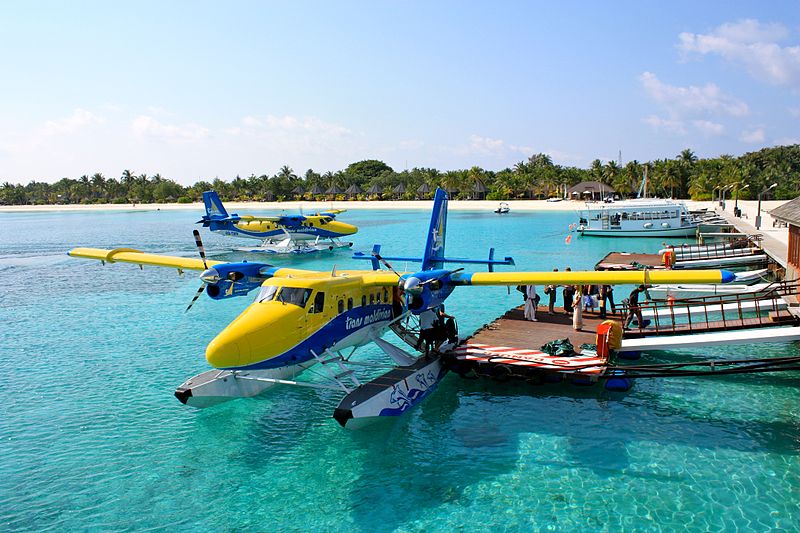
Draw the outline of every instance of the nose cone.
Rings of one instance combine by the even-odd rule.
[[[421,280],[414,276],[410,276],[412,277],[407,278],[405,282],[404,289],[406,291],[412,292],[418,289],[421,282]]]
[[[279,357],[298,343],[302,338],[304,330],[304,310],[297,306],[275,302],[265,302],[252,304],[209,343],[206,349],[206,359],[213,367],[225,369],[269,365],[269,360]]]
[[[331,229],[342,235],[351,235],[357,233],[358,229],[356,226],[346,223],[338,221],[334,221],[329,223],[330,226],[334,226]]]
[[[241,334],[242,332],[236,330],[231,324],[216,336],[208,345],[206,349],[206,358],[209,364],[216,368],[233,368],[242,365],[243,355],[247,357],[250,351],[246,336]]]

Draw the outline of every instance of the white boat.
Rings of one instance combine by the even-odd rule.
[[[654,299],[666,299],[669,295],[678,296],[682,298],[698,296],[725,295],[746,294],[762,292],[767,290],[774,285],[770,282],[750,284],[735,284],[725,285],[721,284],[675,285],[656,285],[648,289],[648,291]]]
[[[507,202],[501,202],[498,207],[494,212],[498,214],[506,214],[510,212],[510,208]]]
[[[643,199],[601,204],[587,204],[584,210],[579,211],[578,231],[584,236],[621,237],[694,237],[700,222],[689,211],[684,203],[657,199]]]

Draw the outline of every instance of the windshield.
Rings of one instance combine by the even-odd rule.
[[[279,287],[273,286],[262,286],[256,297],[255,301],[259,303],[273,300],[276,293]]]
[[[302,288],[283,287],[275,299],[281,302],[295,305],[304,308],[309,299],[313,289]]]

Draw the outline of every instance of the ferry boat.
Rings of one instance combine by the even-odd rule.
[[[691,214],[684,203],[660,199],[637,199],[627,201],[598,204],[587,203],[586,208],[579,212],[578,232],[585,236],[620,237],[695,237],[700,221]]]

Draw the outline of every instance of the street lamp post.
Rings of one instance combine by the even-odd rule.
[[[756,230],[760,229],[761,223],[761,214],[760,216],[762,195],[774,188],[779,184],[774,183],[762,191],[758,195],[758,209],[756,218],[755,223]]]
[[[714,194],[716,190],[720,189],[720,187],[719,186],[712,188],[712,206],[715,199],[715,194]]]
[[[741,218],[741,213],[738,208],[738,194],[740,190],[740,189],[737,185],[735,193],[735,199],[734,216]],[[749,184],[748,184],[743,187],[741,187],[741,191],[742,190],[749,188]]]
[[[728,190],[732,189],[736,184],[732,184],[724,187],[721,189],[720,198],[720,206],[721,206],[724,211],[725,209],[725,194],[726,194]]]

